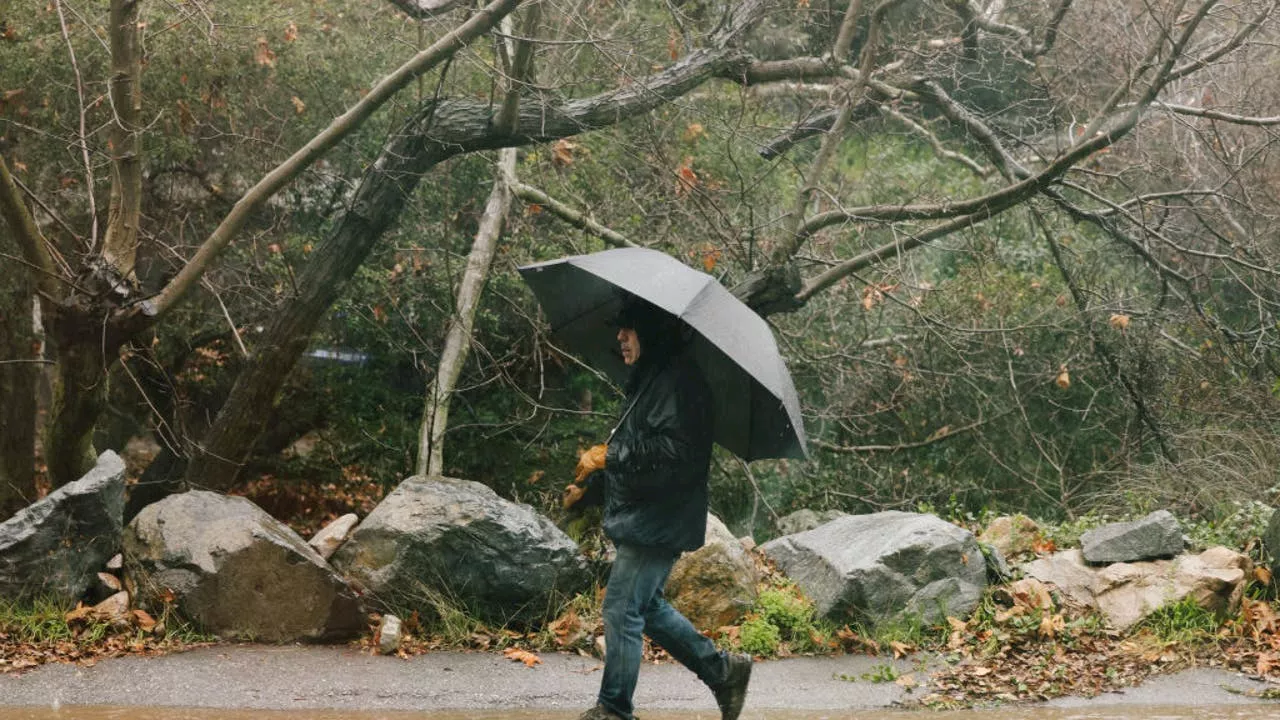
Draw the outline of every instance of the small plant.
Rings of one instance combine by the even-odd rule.
[[[1149,615],[1141,621],[1138,627],[1150,632],[1162,641],[1180,643],[1202,640],[1216,633],[1221,624],[1220,619],[1217,614],[1198,605],[1193,598],[1188,597],[1176,603],[1164,606]]]
[[[895,682],[899,677],[897,670],[890,665],[886,664],[879,664],[874,666],[870,671],[866,672],[861,675],[862,679],[875,683],[884,683]]]
[[[789,635],[794,636],[805,633],[813,626],[815,612],[812,603],[802,596],[793,588],[770,588],[761,592],[757,601],[757,609],[767,619]]]
[[[766,618],[758,616],[754,616],[743,623],[740,628],[739,639],[742,650],[753,655],[767,656],[776,655],[782,643],[781,630]]]

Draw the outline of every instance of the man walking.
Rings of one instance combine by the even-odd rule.
[[[737,720],[743,707],[752,666],[750,655],[723,653],[663,598],[666,578],[680,553],[703,546],[708,508],[708,472],[712,446],[711,397],[705,379],[692,359],[683,353],[682,323],[647,302],[632,297],[619,314],[617,336],[623,361],[631,368],[624,413],[606,445],[597,445],[581,455],[574,483],[565,488],[564,507],[604,502],[604,531],[617,548],[616,557],[609,576],[603,606],[606,645],[605,664],[597,704],[578,720],[633,720],[633,698],[641,663],[645,633],[711,688],[724,720]]]

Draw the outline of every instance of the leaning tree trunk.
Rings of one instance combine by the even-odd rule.
[[[392,140],[377,162],[369,169],[346,214],[331,234],[315,249],[297,281],[298,292],[276,313],[254,348],[251,359],[240,375],[202,443],[192,449],[184,477],[190,487],[223,490],[231,488],[263,427],[286,378],[310,340],[317,325],[383,233],[398,218],[407,198],[411,197],[430,161],[421,148],[425,141],[414,119]]]
[[[33,287],[26,272],[6,272],[0,274],[0,520],[35,500],[35,476],[34,472],[37,404],[36,397],[40,368],[36,350],[37,342],[33,327]],[[0,233],[0,252],[13,254],[7,235]]]
[[[484,285],[489,275],[504,220],[511,203],[510,180],[514,176],[517,150],[509,148],[501,151],[494,175],[494,182],[479,229],[476,235],[458,291],[455,315],[451,320],[435,378],[428,388],[421,426],[416,473],[426,475],[443,475],[444,439],[452,396],[469,352],[475,315]]]

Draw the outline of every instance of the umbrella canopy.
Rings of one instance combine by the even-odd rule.
[[[685,322],[694,332],[690,348],[712,391],[715,441],[745,460],[788,457],[807,458],[807,446],[797,394],[768,324],[714,279],[661,252],[639,248],[622,248],[519,267],[520,275],[533,290],[550,323],[554,340],[618,382],[624,381],[629,370],[620,357],[613,320],[621,307],[625,290]]]

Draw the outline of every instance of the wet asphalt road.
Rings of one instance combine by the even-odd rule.
[[[48,665],[17,675],[0,675],[0,708],[68,706],[129,706],[277,710],[422,711],[472,710],[520,715],[542,710],[558,717],[570,717],[592,703],[599,683],[600,660],[565,654],[542,655],[542,663],[530,668],[494,653],[434,653],[407,659],[373,656],[350,647],[242,645],[207,648],[155,658],[129,657],[103,661],[94,666]],[[880,665],[892,664],[897,672],[928,682],[921,662],[859,656],[784,659],[756,664],[748,698],[749,711],[772,709],[803,712],[834,711],[845,717],[849,712],[892,709],[911,698],[901,685],[862,678]],[[1195,669],[1153,679],[1141,687],[1093,699],[1061,698],[1045,707],[1082,709],[1126,705],[1138,706],[1221,707],[1258,703],[1257,699],[1228,691],[1259,692],[1265,684],[1225,671]],[[709,691],[690,673],[674,663],[643,667],[636,697],[638,711],[714,717],[715,703]],[[914,689],[916,696],[929,692],[927,685]]]

